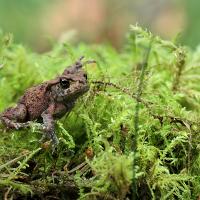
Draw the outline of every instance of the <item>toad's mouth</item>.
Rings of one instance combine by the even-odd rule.
[[[80,88],[75,89],[77,90],[71,91],[66,91],[65,95],[64,93],[63,96],[66,100],[71,100],[76,99],[85,93],[89,90],[89,86],[87,85],[85,85]]]

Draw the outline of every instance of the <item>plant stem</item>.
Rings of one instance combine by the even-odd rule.
[[[133,142],[132,145],[132,149],[134,153],[133,156],[134,156],[133,161],[133,173],[132,190],[132,199],[135,200],[136,198],[137,189],[136,174],[136,170],[135,168],[137,164],[136,160],[137,148],[137,138],[139,130],[139,113],[141,98],[143,87],[144,78],[146,70],[148,66],[148,62],[151,49],[153,40],[153,36],[150,41],[149,46],[146,52],[146,57],[145,55],[144,61],[141,65],[141,73],[139,79],[138,87],[136,93],[136,102],[134,120],[134,126],[135,134],[131,136],[133,137],[131,138]]]

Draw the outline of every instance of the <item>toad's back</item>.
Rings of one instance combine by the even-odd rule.
[[[25,105],[27,110],[27,115],[26,119],[29,120],[33,120],[39,118],[44,111],[48,108],[50,101],[50,93],[51,92],[47,91],[47,85],[48,84],[44,83],[28,89],[22,97],[19,102],[20,103]]]

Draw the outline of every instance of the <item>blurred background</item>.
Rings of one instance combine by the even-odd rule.
[[[200,42],[200,14],[199,10],[200,6],[200,1],[196,0],[109,0],[26,0],[0,0],[0,30],[6,33],[9,32],[13,34],[16,42],[22,43],[31,48],[39,52],[47,51],[56,41],[76,43],[80,41],[91,43],[109,42],[119,50],[125,40],[125,35],[129,29],[129,25],[137,23],[145,27],[164,38],[168,39],[175,38],[181,31],[181,42],[195,48]]]

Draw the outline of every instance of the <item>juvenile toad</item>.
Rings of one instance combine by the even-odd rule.
[[[88,91],[89,87],[87,80],[87,76],[86,72],[82,68],[82,66],[87,63],[92,63],[96,61],[87,61],[83,63],[81,62],[83,58],[82,56],[77,62],[68,68],[66,68],[61,76],[59,76],[52,80],[47,81],[36,86],[30,88],[26,90],[24,94],[18,102],[16,107],[11,107],[7,109],[1,114],[0,118],[2,122],[7,128],[18,129],[29,126],[29,121],[43,119],[45,137],[51,139],[54,147],[58,144],[58,140],[55,134],[54,121],[56,118],[60,118],[67,113],[71,111],[77,99],[86,92]]]

